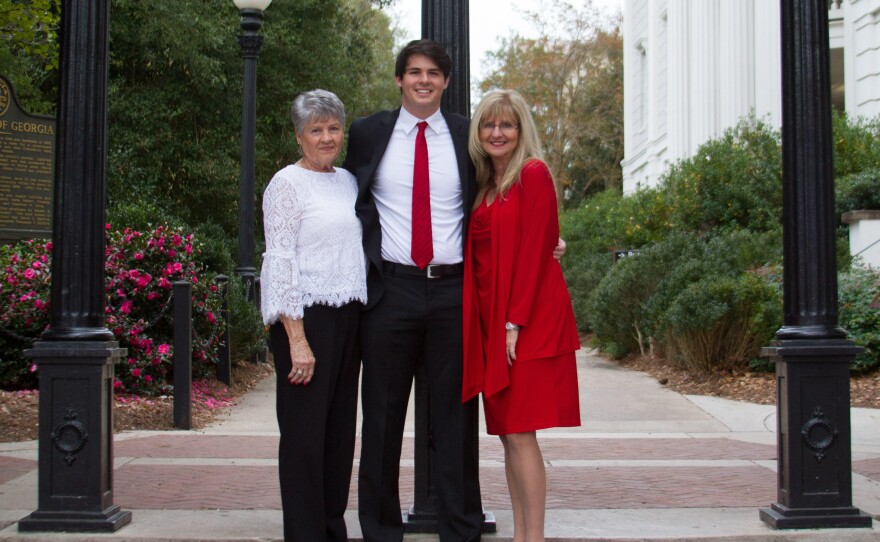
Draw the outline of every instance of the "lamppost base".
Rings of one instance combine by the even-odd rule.
[[[829,528],[871,528],[873,518],[854,507],[828,508],[815,508],[793,509],[777,503],[773,503],[770,508],[763,508],[759,510],[760,519],[774,529],[806,529]]]
[[[119,505],[113,505],[102,512],[41,511],[37,510],[18,522],[18,530],[24,532],[114,532],[130,523],[132,519],[131,511],[122,511]]]
[[[437,514],[433,509],[420,511],[413,504],[407,511],[402,513],[404,532],[408,534],[414,533],[419,534],[435,534],[439,532],[437,520]],[[495,513],[484,511],[481,529],[481,533],[497,533],[497,526],[494,514]]]

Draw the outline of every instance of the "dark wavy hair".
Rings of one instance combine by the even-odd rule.
[[[451,58],[443,47],[438,43],[432,40],[426,39],[410,41],[399,53],[396,60],[395,71],[395,76],[402,79],[408,61],[411,56],[419,54],[423,55],[431,59],[440,69],[444,75],[445,80],[449,78],[451,74],[452,64]]]

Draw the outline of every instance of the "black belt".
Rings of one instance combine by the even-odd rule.
[[[391,262],[383,261],[383,270],[394,274],[432,279],[456,277],[463,275],[463,263],[451,264],[428,265],[425,269],[421,269],[417,266],[407,265]]]

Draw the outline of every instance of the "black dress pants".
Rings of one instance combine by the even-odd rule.
[[[347,533],[344,518],[350,486],[355,441],[359,363],[357,333],[362,304],[355,302],[338,308],[317,305],[305,308],[303,321],[306,338],[316,360],[313,380],[307,385],[291,385],[287,378],[292,366],[287,335],[280,321],[271,327],[270,335],[277,380],[276,411],[281,435],[279,449],[279,474],[283,511],[284,539],[288,542],[346,541]]]
[[[432,474],[438,497],[437,506],[440,540],[444,542],[467,542],[479,540],[482,517],[476,447],[476,401],[462,404],[462,277],[432,279],[395,275],[391,270],[384,274],[384,293],[378,304],[361,315],[361,343],[363,359],[362,392],[363,421],[360,465],[358,475],[359,518],[365,542],[400,542],[403,536],[398,480],[402,440],[409,396],[415,373],[420,367],[424,369],[429,390],[429,408],[435,453]]]

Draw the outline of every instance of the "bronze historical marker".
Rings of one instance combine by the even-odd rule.
[[[35,237],[51,238],[53,172],[54,168],[56,122],[54,117],[29,114],[20,107],[10,82],[0,74],[0,240],[4,241]]]

